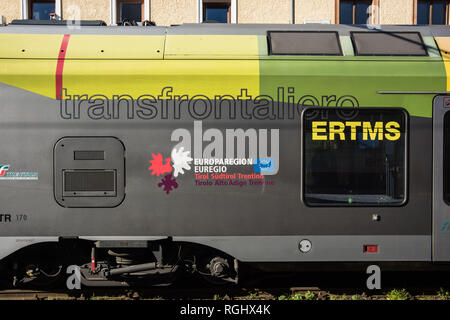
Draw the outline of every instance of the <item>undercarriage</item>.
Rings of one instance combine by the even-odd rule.
[[[57,244],[47,244],[25,248],[7,258],[2,265],[3,282],[14,287],[45,287],[66,284],[69,288],[90,287],[127,287],[150,286],[165,286],[173,284],[179,277],[193,275],[215,285],[234,284],[238,283],[238,261],[221,252],[207,247],[185,243],[175,243],[169,239],[158,241],[90,241],[71,239],[63,239]]]

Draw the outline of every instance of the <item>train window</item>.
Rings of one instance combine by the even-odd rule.
[[[351,32],[351,35],[356,55],[361,56],[427,56],[427,52],[420,34],[421,33],[415,32]]]
[[[450,205],[450,112],[446,112],[444,119],[444,137],[443,160],[444,166],[443,171],[443,185],[444,201]]]
[[[306,204],[313,206],[327,205],[350,206],[391,206],[402,205],[406,200],[406,125],[407,117],[406,112],[401,109],[339,109],[310,108],[303,111],[303,124],[304,190],[303,197]]]
[[[336,32],[308,32],[286,31],[268,31],[269,49],[269,55],[334,55],[341,56],[342,54],[338,33]]]

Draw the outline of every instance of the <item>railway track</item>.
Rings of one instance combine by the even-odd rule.
[[[9,290],[0,290],[0,301],[5,300],[178,300],[182,299],[193,300],[289,300],[379,300],[390,299],[388,294],[389,290],[382,292],[369,293],[358,288],[352,290],[348,289],[326,290],[315,287],[294,287],[290,288],[256,288],[248,289],[240,288],[224,290],[204,289],[168,289],[118,290],[114,289],[108,290],[79,290],[75,291],[63,290],[19,290],[15,289]],[[449,300],[450,296],[444,297],[437,294],[438,290],[414,288],[416,289],[406,289],[408,300]]]
[[[0,300],[103,300],[114,299],[127,300],[150,300],[183,299],[208,300],[249,299],[268,300],[279,299],[275,292],[284,294],[289,293],[293,294],[303,292],[312,292],[318,296],[324,291],[317,288],[306,287],[302,288],[297,288],[255,289],[232,288],[227,290],[207,289],[181,289],[175,288],[171,289],[163,288],[165,289],[121,290],[114,289],[108,290],[79,290],[75,291],[65,290],[53,290],[49,291],[39,290],[20,290],[16,289],[4,290],[0,290]]]
[[[0,290],[0,300],[166,300],[179,299],[202,300],[270,300],[285,298],[317,299],[321,300],[354,298],[361,299],[386,299],[392,290],[406,290],[410,299],[450,299],[450,281],[447,273],[436,272],[430,273],[419,272],[387,273],[382,279],[382,290],[369,291],[365,286],[366,275],[358,273],[325,273],[313,272],[294,276],[278,275],[263,277],[258,280],[248,280],[237,286],[218,287],[214,286],[203,286],[196,282],[185,281],[173,286],[163,287],[133,288],[84,288],[80,290],[68,290],[63,287],[55,290],[43,290],[21,289]]]

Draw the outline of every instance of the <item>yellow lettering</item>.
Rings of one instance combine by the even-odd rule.
[[[373,129],[370,122],[363,122],[363,140],[368,140],[368,135],[370,136],[370,140],[376,140],[377,138],[377,134],[379,140],[383,140],[383,123],[381,122],[376,122]]]
[[[327,140],[327,136],[325,135],[319,135],[319,133],[326,133],[326,128],[319,128],[319,126],[326,126],[327,122],[321,122],[313,121],[312,124],[312,140]]]
[[[335,140],[335,134],[338,134],[340,140],[345,140],[345,132],[344,134],[345,127],[344,123],[340,122],[329,122],[329,139],[331,140]]]
[[[357,129],[356,128],[361,126],[361,122],[350,121],[345,123],[347,127],[348,126],[351,127],[351,140],[356,140],[356,133]]]
[[[392,121],[386,124],[386,131],[390,133],[388,135],[386,132],[385,137],[386,139],[392,141],[398,140],[400,137],[401,136],[399,128],[400,128],[400,124],[396,122]]]
[[[386,139],[392,141],[398,140],[401,136],[400,127],[400,123],[392,121],[385,124],[380,121],[374,123],[373,128],[371,122],[367,121],[363,122],[355,121],[339,122],[341,121],[332,121],[328,122],[324,121],[312,121],[312,140],[335,140],[336,135],[338,136],[338,140],[344,140],[349,139],[345,132],[346,128],[350,127],[350,139],[354,141],[357,139],[358,128],[362,127],[362,134],[363,132],[362,140],[381,140]]]

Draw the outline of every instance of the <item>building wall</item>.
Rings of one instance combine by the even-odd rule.
[[[80,19],[85,20],[102,20],[108,24],[110,23],[111,12],[110,5],[110,0],[62,0],[62,19],[71,19],[76,18],[79,9]]]
[[[327,20],[331,23],[335,23],[336,17],[335,19],[336,4],[336,0],[313,0],[315,1],[307,0],[295,0],[295,24],[303,24],[305,20]]]
[[[290,23],[291,17],[291,0],[237,0],[237,23]],[[188,23],[196,23],[198,19],[198,0],[150,0],[150,18],[158,25],[166,25]],[[62,0],[62,19],[76,18],[77,8],[80,8],[80,19],[89,20],[102,20],[109,24],[111,19],[111,0]],[[308,20],[325,20],[336,23],[336,0],[295,0],[295,23],[301,24]],[[379,0],[379,23],[384,24],[413,24],[414,6],[415,0]],[[21,19],[21,0],[0,0],[0,14],[5,18],[7,23],[14,19]]]
[[[150,11],[151,21],[155,22],[157,26],[169,26],[172,24],[195,23],[198,21],[198,4],[197,0],[150,0]]]
[[[20,0],[0,0],[0,15],[1,15],[6,19],[6,23],[8,23],[15,19],[21,19],[21,4]]]
[[[380,0],[379,7],[380,5],[380,24],[413,24],[413,20],[414,0]]]
[[[279,24],[290,23],[291,15],[291,0],[237,0],[237,23],[272,23]]]

